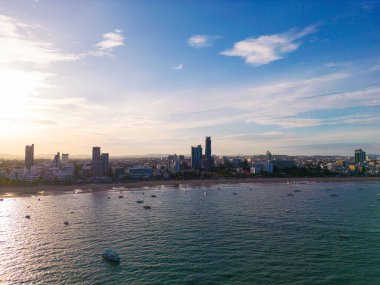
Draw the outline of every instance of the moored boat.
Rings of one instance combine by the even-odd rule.
[[[114,251],[110,249],[105,250],[102,254],[102,256],[103,258],[113,262],[120,262],[121,260],[120,256]]]

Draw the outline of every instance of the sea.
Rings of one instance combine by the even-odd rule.
[[[23,197],[6,197],[0,203],[0,284],[198,284],[380,284],[380,182],[336,183],[305,182],[292,183],[217,184],[212,186],[193,186],[182,184],[177,187],[161,186],[128,190],[121,188],[89,193],[68,193],[60,195]],[[102,258],[102,252],[106,249],[112,249],[120,255],[121,263],[114,263]]]

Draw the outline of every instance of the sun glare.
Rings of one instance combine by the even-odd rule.
[[[44,81],[46,77],[39,72],[27,72],[19,70],[5,69],[0,69],[0,93],[2,97],[2,104],[1,116],[8,118],[16,118],[25,115],[27,105],[28,101],[32,99],[33,96],[37,95],[37,90],[45,86]]]

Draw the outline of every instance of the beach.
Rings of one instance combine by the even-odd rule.
[[[116,183],[69,185],[25,186],[0,186],[0,197],[40,196],[68,194],[75,193],[83,193],[116,190],[130,191],[139,190],[146,187],[151,188],[164,186],[167,187],[175,187],[186,186],[190,187],[207,186],[222,184],[253,184],[290,183],[294,184],[301,183],[331,183],[354,182],[380,182],[380,177],[285,177],[287,178],[282,177],[278,178],[231,178],[209,179],[179,180],[160,180],[138,181],[128,181]]]

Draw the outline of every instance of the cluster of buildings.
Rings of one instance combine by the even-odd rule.
[[[200,145],[191,147],[191,168],[195,170],[206,169],[210,169],[214,167],[214,158],[212,157],[211,150],[211,136],[210,138],[209,136],[205,138],[205,153],[203,156],[202,151],[202,146]]]
[[[38,181],[61,181],[90,182],[108,182],[122,180],[127,178],[136,180],[147,179],[198,177],[204,175],[218,175],[220,169],[227,169],[234,175],[244,175],[248,176],[278,173],[285,169],[304,168],[328,171],[337,175],[379,175],[380,165],[380,157],[368,157],[362,149],[354,150],[354,157],[305,156],[273,156],[269,150],[265,155],[247,156],[218,156],[212,155],[212,146],[211,137],[207,136],[205,140],[205,150],[203,154],[202,145],[191,146],[191,157],[176,154],[165,157],[148,157],[115,159],[110,162],[109,153],[102,153],[100,147],[96,146],[92,148],[92,160],[70,160],[67,153],[53,155],[53,160],[41,160],[36,165],[34,157],[34,145],[26,145],[25,150],[25,167],[18,166],[0,170],[0,179],[6,179],[29,182]]]
[[[47,162],[35,165],[34,152],[34,144],[25,146],[25,167],[16,167],[12,168],[8,176],[9,179],[14,180],[28,181],[30,182],[38,180],[74,180],[74,175],[75,167],[73,163],[69,163],[69,154],[62,154],[62,158],[59,152],[56,154],[51,162]]]

